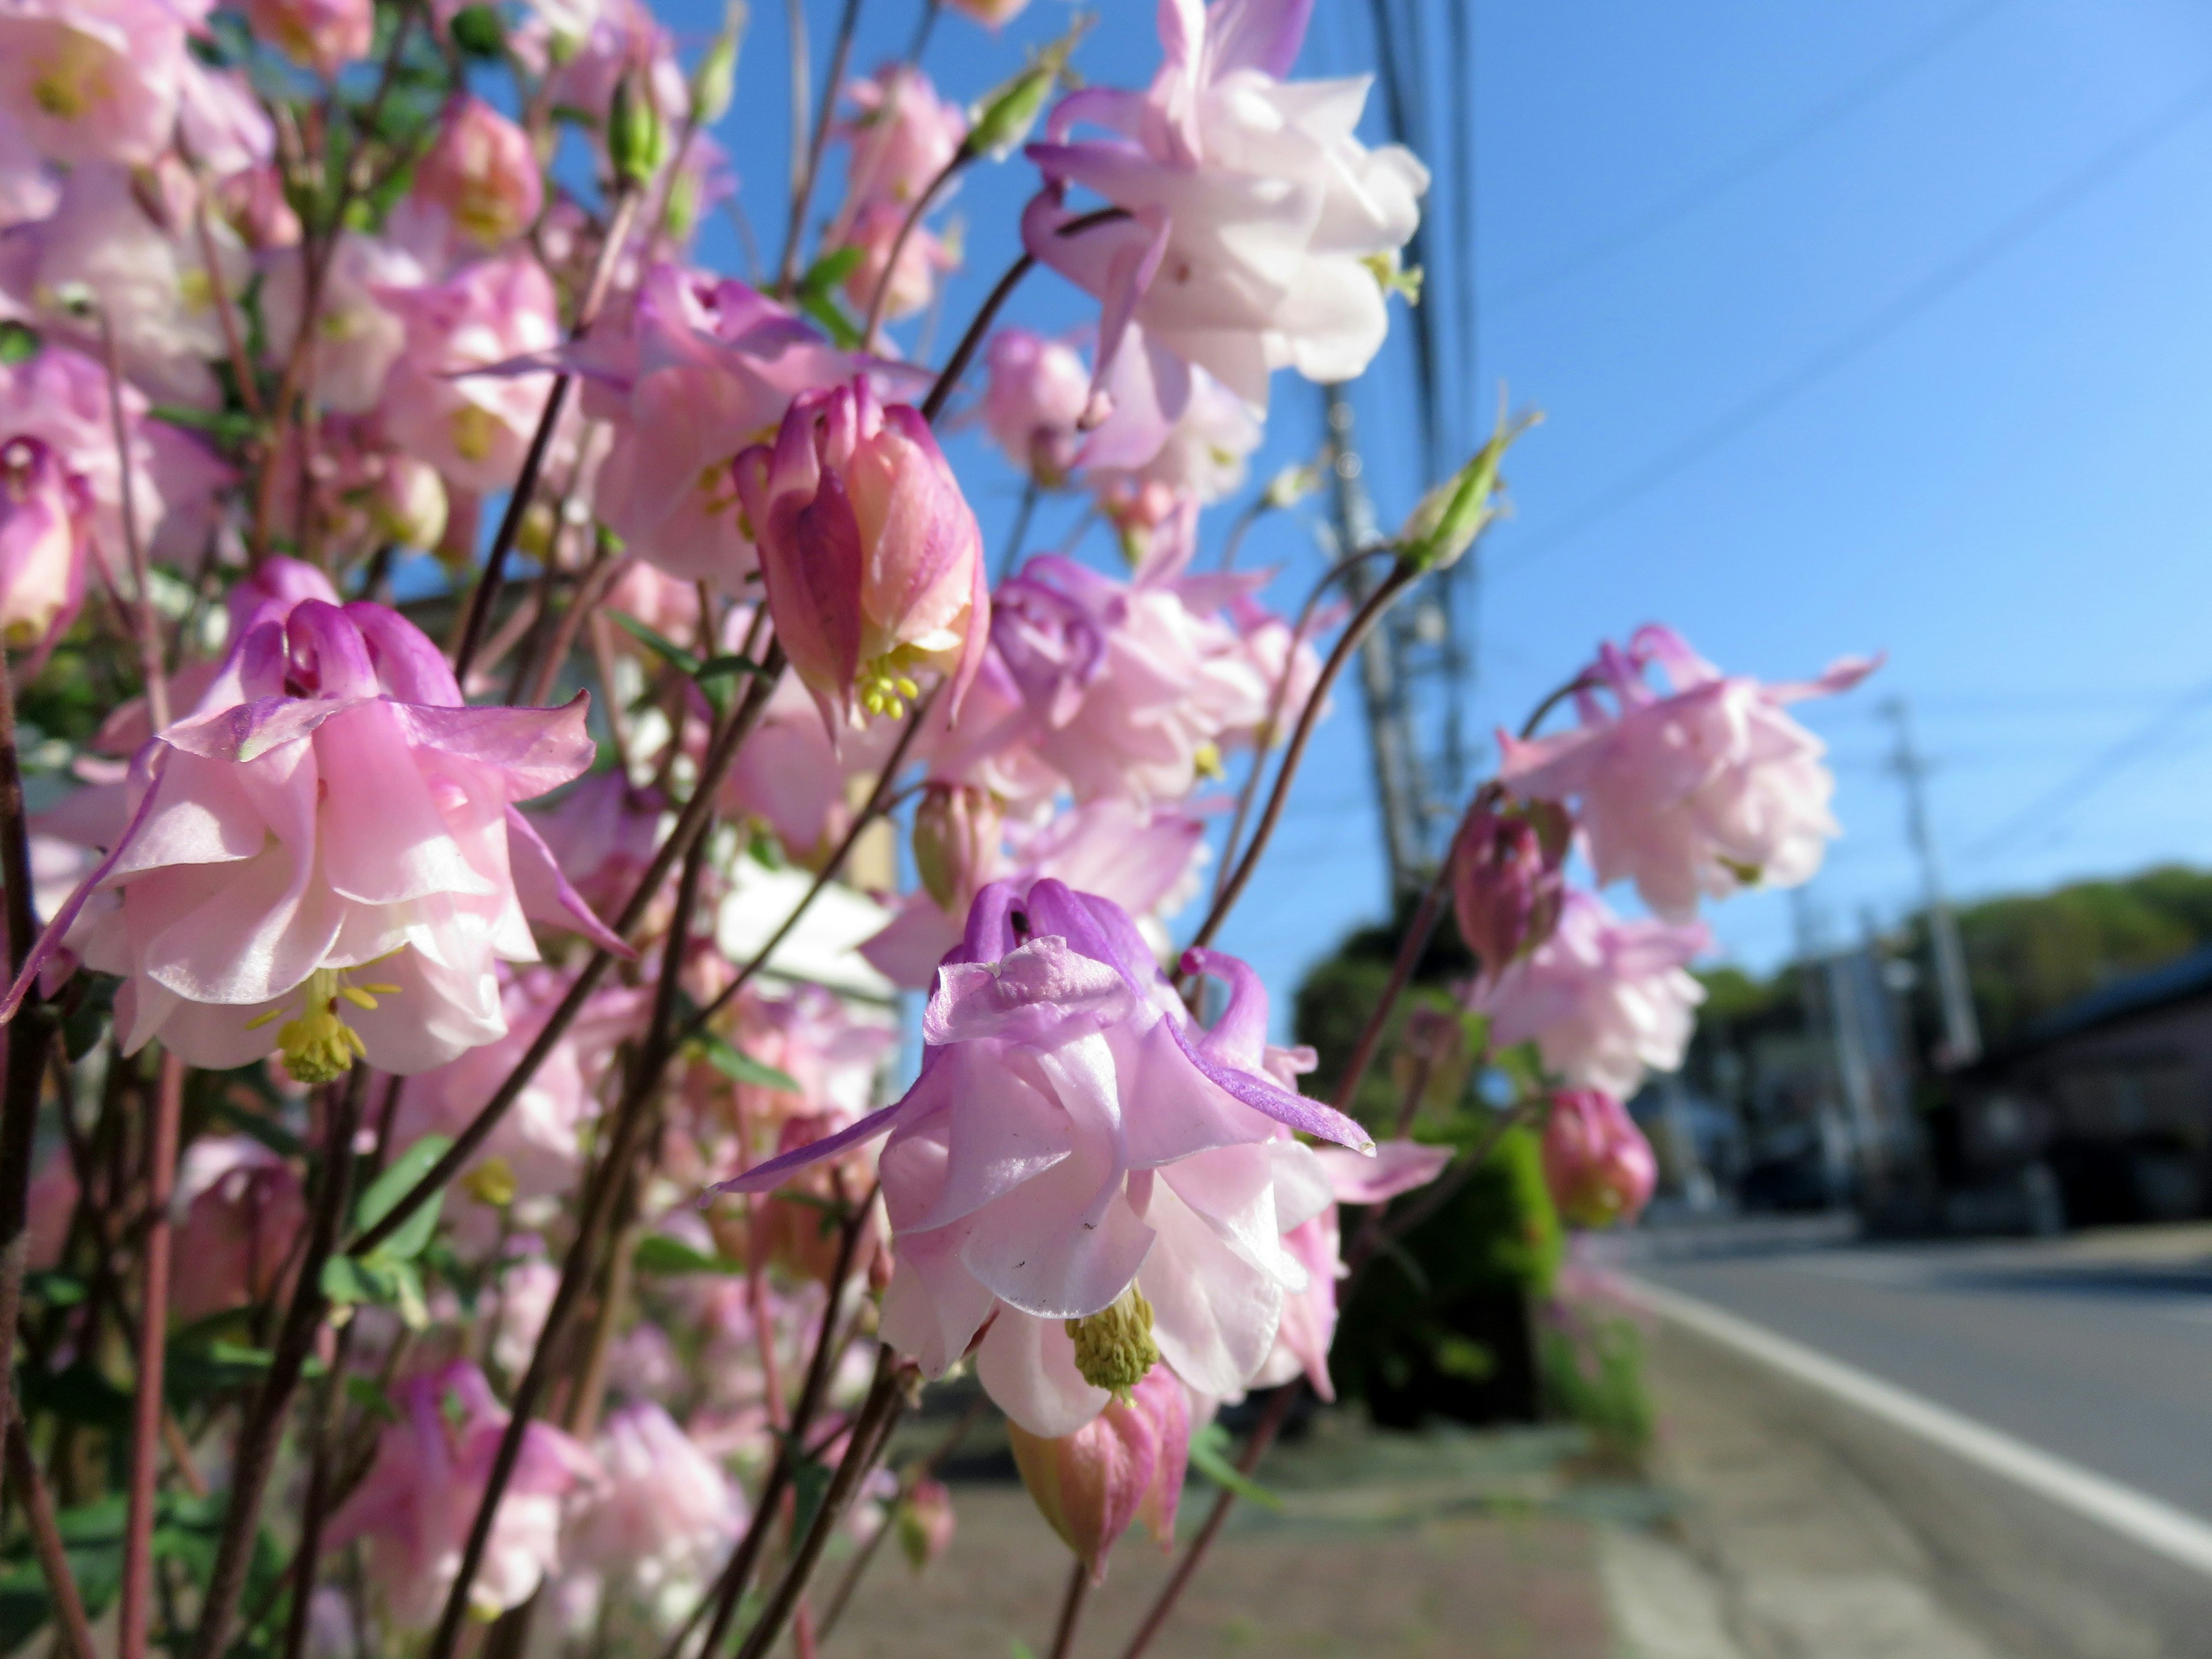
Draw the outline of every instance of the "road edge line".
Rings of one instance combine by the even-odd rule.
[[[1704,1301],[1632,1275],[1628,1281],[1637,1299],[1655,1313],[1935,1445],[1988,1472],[1999,1475],[2199,1573],[2212,1577],[2212,1527],[2181,1509],[2082,1468]]]

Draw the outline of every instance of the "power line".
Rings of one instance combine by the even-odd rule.
[[[2051,814],[2071,806],[2154,750],[2168,729],[2212,702],[2212,680],[2186,693],[2006,820],[1971,849],[1970,858],[1979,860],[2027,827],[2049,821]]]
[[[1683,468],[1727,444],[1887,338],[1976,276],[2062,212],[2094,193],[2212,104],[2212,80],[2207,81],[2038,198],[1960,254],[1914,285],[1790,372],[1741,401],[1547,532],[1510,547],[1510,557],[1492,562],[1492,570],[1515,568],[1537,554],[1572,539],[1674,478]]]
[[[1753,177],[1851,116],[2012,0],[1986,0],[1966,7],[1769,140],[1721,164],[1652,208],[1583,245],[1490,301],[1492,310],[1505,311],[1583,270],[1658,233]]]

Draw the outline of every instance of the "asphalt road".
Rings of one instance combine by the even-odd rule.
[[[1755,1228],[1644,1235],[1631,1242],[1632,1272],[1728,1310],[2095,1472],[2212,1521],[2212,1226],[2111,1231],[2053,1241],[1898,1245],[1807,1242]]]

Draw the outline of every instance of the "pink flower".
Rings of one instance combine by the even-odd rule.
[[[374,13],[369,0],[251,0],[246,15],[254,32],[275,44],[297,61],[330,77],[346,64],[367,56],[373,43]]]
[[[927,789],[915,809],[911,841],[915,866],[923,890],[943,910],[964,916],[978,891],[997,875],[1005,830],[1001,805],[986,792],[971,787],[936,784]]]
[[[953,9],[988,27],[996,29],[1020,13],[1028,3],[1028,0],[948,0]]]
[[[251,1305],[275,1295],[295,1269],[295,1245],[307,1213],[299,1177],[289,1162],[249,1136],[197,1139],[185,1151],[177,1173],[173,1205],[179,1221],[172,1247],[179,1268],[172,1277],[169,1307],[173,1318],[189,1322],[223,1310]]]
[[[726,811],[755,817],[773,831],[790,859],[801,863],[820,860],[850,825],[854,805],[848,787],[854,778],[872,779],[896,742],[900,729],[890,722],[877,722],[860,732],[830,732],[807,688],[787,676],[775,687],[763,720],[732,765],[722,794]]]
[[[363,1481],[330,1518],[322,1540],[327,1552],[360,1540],[365,1547],[369,1582],[391,1622],[403,1632],[425,1629],[436,1619],[449,1592],[508,1415],[497,1402],[481,1371],[465,1361],[402,1383],[397,1390],[401,1418],[381,1430],[375,1461]],[[520,1458],[501,1498],[481,1568],[471,1587],[471,1609],[486,1620],[526,1601],[558,1565],[562,1501],[596,1471],[588,1455],[570,1437],[545,1423],[532,1423],[525,1435]]]
[[[440,285],[416,289],[374,285],[370,292],[405,325],[405,344],[386,380],[383,407],[389,435],[398,447],[429,463],[457,489],[487,494],[510,485],[544,410],[550,377],[540,372],[509,376],[469,373],[552,349],[560,338],[554,290],[544,270],[526,253],[518,252],[468,265]]]
[[[1583,724],[1575,731],[1525,744],[1501,734],[1500,777],[1522,798],[1576,801],[1600,883],[1632,878],[1646,903],[1664,918],[1682,921],[1694,915],[1700,893],[1719,897],[1753,884],[1789,888],[1812,877],[1837,826],[1827,808],[1834,781],[1821,760],[1826,746],[1783,711],[1790,702],[1849,690],[1879,665],[1863,658],[1841,659],[1814,683],[1767,685],[1747,677],[1724,678],[1669,629],[1648,626],[1636,633],[1625,653],[1607,643],[1583,678],[1592,688],[1578,696]],[[1665,669],[1674,690],[1663,697],[1645,684],[1643,671],[1655,660]],[[1608,713],[1595,696],[1598,688],[1612,691],[1617,707]]]
[[[780,641],[831,729],[863,724],[866,714],[902,717],[907,702],[921,696],[915,675],[928,668],[949,678],[951,712],[979,668],[992,614],[979,528],[955,478],[919,412],[903,404],[883,405],[864,377],[794,402],[773,446],[757,445],[738,456],[734,470],[739,495],[760,543],[765,591]]]
[[[54,171],[3,108],[0,108],[0,229],[35,222],[51,215],[59,199],[59,185]]]
[[[744,1500],[714,1458],[708,1455],[659,1406],[648,1402],[625,1407],[609,1415],[592,1448],[602,1478],[571,1516],[567,1552],[578,1562],[608,1574],[627,1577],[648,1595],[669,1583],[701,1578],[733,1540],[744,1521]]]
[[[1656,1163],[1649,1142],[1615,1097],[1595,1089],[1559,1093],[1553,1097],[1540,1149],[1546,1182],[1561,1217],[1571,1225],[1593,1229],[1633,1222],[1650,1198],[1656,1182]]]
[[[193,228],[192,204],[198,185],[173,161],[139,174],[110,162],[83,161],[71,171],[51,218],[18,232],[22,274],[16,290],[56,331],[96,349],[98,329],[78,314],[71,301],[87,292],[113,324],[121,362],[131,379],[160,399],[204,408],[220,404],[220,388],[209,363],[223,354],[224,342],[206,260]],[[217,270],[234,303],[251,276],[251,259],[227,224],[216,218],[210,226]]]
[[[16,651],[39,651],[66,629],[82,602],[88,535],[92,512],[91,491],[82,478],[69,473],[55,452],[35,436],[16,436],[0,441],[0,639]]]
[[[597,505],[600,516],[634,554],[686,582],[706,579],[734,593],[757,566],[752,536],[744,525],[731,464],[747,446],[771,440],[796,396],[849,378],[853,362],[804,320],[738,282],[715,282],[665,263],[650,269],[641,281],[628,337],[587,341],[586,413],[614,423],[615,441],[599,474]]]
[[[1509,963],[1544,943],[1556,926],[1566,890],[1562,866],[1571,842],[1572,821],[1564,811],[1546,802],[1502,810],[1486,798],[1469,812],[1458,834],[1451,863],[1453,902],[1462,939],[1479,959],[1480,973],[1493,977]]]
[[[922,1074],[902,1100],[835,1134],[724,1184],[735,1191],[764,1191],[802,1165],[890,1130],[879,1165],[897,1263],[882,1314],[883,1339],[939,1376],[980,1337],[978,1374],[994,1401],[1033,1435],[1072,1433],[1160,1358],[1197,1391],[1236,1393],[1267,1357],[1285,1296],[1306,1288],[1304,1268],[1282,1248],[1282,1234],[1323,1208],[1328,1195],[1310,1150],[1275,1137],[1278,1122],[1359,1147],[1370,1143],[1357,1124],[1215,1055],[1216,1034],[1194,1026],[1132,923],[1115,905],[1048,879],[1021,891],[996,883],[977,897],[962,945],[945,960],[925,1016]],[[1265,1026],[1264,994],[1248,969],[1236,977],[1222,1027]]]
[[[882,315],[888,320],[917,314],[930,304],[939,275],[959,268],[959,254],[952,243],[919,225],[908,234],[894,268],[890,259],[908,210],[889,199],[866,203],[853,213],[838,238],[838,246],[857,249],[862,256],[844,278],[844,292],[855,310],[864,317],[872,307],[878,287],[889,282]]]
[[[313,568],[275,561],[218,674],[193,708],[161,733],[132,765],[129,828],[49,929],[32,964],[65,934],[94,887],[120,895],[72,941],[90,966],[125,977],[116,1006],[126,1053],[157,1036],[191,1065],[229,1069],[280,1048],[295,1079],[317,1082],[343,1073],[357,1056],[396,1073],[427,1070],[504,1034],[495,962],[536,959],[529,913],[617,944],[574,895],[513,803],[547,792],[590,764],[582,696],[563,709],[465,708],[445,659],[412,623],[380,605],[295,596],[330,587]]]
[[[1089,1569],[1092,1583],[1103,1583],[1109,1552],[1123,1533],[1139,1518],[1164,1551],[1173,1549],[1176,1515],[1188,1458],[1191,1407],[1182,1384],[1163,1368],[1154,1368],[1123,1400],[1112,1402],[1082,1428],[1057,1438],[1038,1437],[1010,1421],[1008,1437],[1024,1481],[1043,1517]]]
[[[37,152],[64,163],[109,160],[132,166],[149,164],[170,145],[177,112],[179,81],[187,65],[186,23],[194,11],[148,0],[12,0],[0,14],[0,112],[11,118]]]
[[[1576,1089],[1597,1089],[1623,1098],[1633,1093],[1648,1068],[1670,1072],[1680,1064],[1705,992],[1685,966],[1711,944],[1704,925],[1677,926],[1655,921],[1622,921],[1593,895],[1570,890],[1552,936],[1532,953],[1476,981],[1469,1006],[1492,1018],[1491,1041],[1500,1047],[1535,1041],[1546,1067]]]
[[[1258,731],[1267,717],[1272,688],[1234,633],[1215,613],[1224,598],[1250,586],[1249,578],[1180,579],[1171,564],[1145,567],[1133,582],[1121,583],[1057,555],[1030,559],[1019,576],[1000,584],[994,601],[993,644],[1030,711],[1030,749],[1065,777],[1079,802],[1118,794],[1139,802],[1181,801],[1202,776],[1219,772],[1223,744]]]
[[[554,860],[583,901],[600,915],[617,916],[630,898],[651,863],[666,803],[658,790],[633,787],[616,770],[592,774],[547,810],[530,815]]]
[[[1133,331],[1111,371],[1105,390],[1111,411],[1090,435],[1077,459],[1105,507],[1118,520],[1135,517],[1152,528],[1185,498],[1206,506],[1236,491],[1245,480],[1248,457],[1258,447],[1264,428],[1241,398],[1205,369],[1188,367]]]
[[[539,164],[527,133],[493,107],[475,97],[462,95],[448,105],[434,142],[416,167],[411,188],[416,198],[442,211],[457,231],[484,249],[497,249],[527,230],[543,209],[544,188]]]
[[[383,395],[386,376],[408,342],[408,331],[400,316],[377,297],[380,289],[409,287],[422,279],[418,262],[385,241],[349,232],[341,234],[325,267],[310,363],[312,395],[325,409],[343,414],[364,414],[376,407]],[[293,350],[301,325],[304,251],[287,246],[266,259],[260,297],[271,367],[281,367]]]
[[[848,171],[848,198],[855,204],[881,203],[903,209],[911,205],[957,152],[967,136],[968,123],[961,109],[941,100],[926,75],[902,64],[880,70],[872,77],[853,81],[845,90],[860,112],[841,130],[853,147]]]
[[[1288,365],[1314,381],[1345,381],[1362,374],[1388,332],[1383,283],[1417,225],[1427,170],[1398,145],[1370,151],[1355,136],[1367,85],[1364,80],[1294,83],[1282,81],[1301,44],[1310,5],[1292,0],[1161,0],[1158,18],[1166,60],[1146,95],[1097,88],[1065,98],[1049,119],[1048,141],[1028,148],[1048,183],[1024,218],[1029,250],[1103,301],[1098,379],[1104,385],[1132,320],[1174,356],[1203,367],[1255,408],[1265,407],[1271,371]],[[1061,201],[1070,185],[1091,190],[1132,216],[1065,237],[1058,233],[1077,213]],[[1070,143],[1072,131],[1089,123],[1111,137]]]
[[[1091,399],[1090,374],[1073,346],[1021,328],[1005,328],[994,334],[985,352],[989,380],[981,409],[984,426],[1013,465],[1048,488],[1062,484],[1074,463],[1080,441],[1079,427]]]
[[[65,1253],[80,1195],[73,1160],[65,1146],[51,1153],[31,1182],[27,1196],[26,1265],[33,1273],[58,1267]],[[0,1054],[4,1054],[4,1036],[0,1036]]]

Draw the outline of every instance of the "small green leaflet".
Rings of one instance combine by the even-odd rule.
[[[621,611],[610,610],[604,614],[687,676],[696,678],[703,665],[696,654],[682,647],[650,626]]]
[[[356,1225],[364,1231],[380,1223],[448,1151],[453,1144],[448,1137],[430,1133],[416,1141],[392,1164],[362,1195],[356,1208]],[[422,1253],[434,1229],[442,1204],[442,1193],[434,1194],[411,1214],[398,1230],[371,1253],[373,1258],[388,1261],[410,1261]]]
[[[802,298],[826,297],[857,269],[866,254],[860,246],[848,246],[830,252],[816,261],[801,278],[798,290]]]
[[[708,1255],[666,1234],[651,1234],[641,1240],[634,1252],[633,1263],[639,1271],[659,1273],[704,1273],[728,1275],[744,1272],[743,1264],[721,1256]]]
[[[709,1034],[701,1040],[706,1056],[722,1073],[738,1083],[787,1092],[799,1092],[799,1084],[788,1074],[747,1055],[718,1035]]]
[[[11,319],[0,323],[0,366],[12,367],[25,362],[38,353],[42,343],[39,333],[21,323]]]
[[[1285,1508],[1282,1498],[1239,1471],[1227,1454],[1231,1441],[1226,1431],[1217,1423],[1208,1425],[1191,1436],[1188,1463],[1210,1481],[1237,1496],[1279,1513]]]

